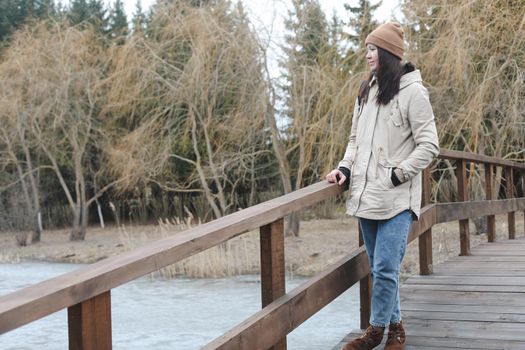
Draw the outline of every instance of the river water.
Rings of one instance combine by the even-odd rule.
[[[157,349],[184,350],[198,349],[244,320],[260,309],[260,276],[240,276],[226,279],[183,279],[163,280],[144,277],[112,290],[112,325],[114,349],[129,350]],[[311,350],[332,349],[350,330],[358,328],[359,308],[358,285],[357,284],[304,323],[288,336],[288,350]],[[63,310],[0,336],[0,349],[12,350],[33,349],[44,350],[67,349],[67,311]],[[33,262],[25,262],[16,264],[0,264],[0,296],[29,285],[77,269],[80,265]],[[308,280],[303,278],[293,278],[286,281],[288,291]]]

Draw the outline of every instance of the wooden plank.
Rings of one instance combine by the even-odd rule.
[[[490,163],[494,165],[505,166],[510,166],[519,169],[525,170],[525,164],[519,162],[509,161],[504,159],[466,152],[445,149],[441,149],[438,158],[442,159],[461,160],[469,161],[479,163]]]
[[[260,227],[260,238],[261,278],[261,288],[262,306],[263,308],[278,298],[285,294],[285,267],[284,244],[284,221],[282,218],[272,223],[264,226]]]
[[[455,350],[460,349],[486,349],[490,350],[495,349],[518,349],[525,345],[522,341],[496,340],[477,338],[470,339],[458,337],[423,337],[419,336],[413,332],[409,332],[408,342],[413,349],[424,349],[424,346],[432,346],[438,349],[450,348]]]
[[[508,251],[502,250],[495,252],[497,251],[492,251],[486,250],[488,251],[482,250],[478,250],[480,251],[476,251],[473,255],[480,256],[496,256],[500,257],[509,256],[515,256],[519,257],[524,256],[518,252],[514,251]]]
[[[502,270],[498,268],[490,269],[491,268],[467,269],[458,269],[460,268],[452,270],[444,269],[440,269],[434,272],[436,276],[464,276],[481,277],[485,276],[488,277],[492,276],[509,277],[525,277],[525,270],[516,269],[512,269]]]
[[[493,164],[485,164],[485,191],[487,200],[491,200],[495,199],[493,189]],[[487,215],[487,232],[488,242],[495,242],[496,238],[495,219],[495,215]]]
[[[341,186],[323,181],[283,196],[237,212],[177,234],[145,245],[132,251],[100,261],[94,264],[0,297],[0,334],[43,317],[59,310],[79,303],[125,283],[169,265],[214,246],[248,231],[270,223],[292,212],[305,208],[326,198],[332,197],[341,192]]]
[[[486,265],[488,269],[497,269],[501,270],[510,269],[515,268],[513,269],[525,270],[525,261],[518,262],[514,261],[515,262],[507,261],[493,261],[485,262],[484,265],[482,261],[462,262],[463,261],[457,262],[448,262],[439,264],[439,268],[448,269],[456,267],[464,269],[468,269],[473,268],[471,269],[484,268],[481,266]]]
[[[286,293],[285,278],[284,251],[284,220],[282,218],[267,225],[261,227],[260,231],[261,241],[261,296],[263,308]],[[286,337],[278,341],[275,345],[270,348],[272,350],[286,350]]]
[[[513,211],[524,210],[525,208],[525,198],[515,198],[512,199],[485,201],[456,202],[454,203],[437,203],[433,205],[436,207],[436,223],[442,223],[474,217],[503,214]]]
[[[470,338],[478,338],[498,340],[508,340],[521,341],[525,342],[525,324],[520,323],[486,322],[454,321],[428,320],[408,319],[405,323],[405,328],[408,334],[413,333],[423,336],[432,336]]]
[[[497,305],[520,306],[525,306],[525,298],[523,293],[484,292],[447,291],[431,290],[413,289],[409,295],[400,294],[401,300],[413,303],[418,302],[453,305],[457,304],[464,305],[477,305],[483,303],[483,305]]]
[[[473,262],[524,262],[525,260],[525,256],[487,256],[475,255],[471,255],[470,257],[469,255],[469,260]],[[462,261],[464,260],[460,257],[453,257],[448,260],[450,262]]]
[[[97,296],[78,304],[68,308],[68,323],[69,345],[69,350],[108,350],[112,348],[111,315],[111,301],[110,290]]]
[[[458,201],[463,202],[468,201],[468,188],[466,166],[466,160],[459,160],[456,162],[457,166],[456,172],[458,191]],[[460,240],[460,255],[465,256],[470,255],[470,243],[469,220],[467,219],[459,220]]]
[[[433,276],[433,278],[428,278],[424,276],[419,277],[413,277],[404,283],[419,284],[458,284],[481,285],[508,285],[525,286],[525,277],[515,277],[511,278],[507,277],[499,277],[489,276],[485,277],[475,276]]]
[[[470,285],[461,285],[439,284],[404,284],[401,288],[401,292],[409,293],[416,289],[439,290],[447,291],[482,292],[500,292],[519,293],[523,293],[524,289],[522,286],[504,286]]]
[[[437,213],[435,204],[431,204],[422,208],[420,214],[419,220],[413,222],[412,227],[408,235],[407,244],[409,244],[437,223]]]
[[[371,275],[369,272],[364,278],[360,280],[359,284],[360,288],[360,327],[365,329],[369,326],[369,322],[371,313],[371,296],[372,282]],[[364,244],[363,234],[360,225],[358,225],[359,247],[362,247]],[[367,260],[368,262],[368,255]]]
[[[517,314],[525,314],[525,306],[507,305],[490,305],[468,304],[442,304],[419,302],[413,302],[407,299],[402,306],[402,311],[414,311],[435,312],[433,311],[442,312],[448,312],[452,310],[456,312],[465,312],[494,313]]]
[[[432,243],[432,229],[430,228],[424,232],[420,235],[418,240],[419,250],[419,259],[420,275],[428,275],[432,274],[433,268]],[[431,186],[430,179],[430,169],[426,168],[423,172],[422,195],[422,202],[421,206],[425,206],[430,204],[430,190]]]
[[[503,240],[498,242],[498,245],[509,245],[513,246],[517,244],[525,244],[525,237],[518,237],[514,240]],[[482,243],[478,246],[491,246],[491,244],[487,243]]]
[[[514,198],[514,192],[513,173],[513,169],[510,167],[506,167],[505,169],[506,189],[506,193],[507,199]],[[508,225],[509,239],[515,239],[516,234],[515,217],[515,211],[508,213]]]
[[[344,258],[310,280],[275,301],[237,326],[202,348],[206,350],[217,349],[234,349],[239,350],[266,349],[285,336],[311,316],[369,273],[368,261],[365,250],[361,247],[348,256]]]
[[[495,313],[489,313],[485,312],[481,313],[456,312],[452,311],[446,312],[410,311],[403,311],[403,317],[410,320],[414,319],[429,320],[468,321],[487,322],[520,323],[525,323],[525,314],[507,314],[499,312]]]
[[[263,308],[286,293],[285,286],[285,259],[284,236],[284,220],[281,218],[274,222],[260,228],[260,248],[261,270],[261,296]],[[274,346],[269,349],[273,350],[286,350],[287,347],[286,338],[282,338]]]
[[[410,330],[407,330],[407,337],[406,350],[411,349],[455,349],[485,349],[489,350],[498,349],[518,349],[525,344],[520,341],[498,340],[478,338],[471,339],[458,337],[447,337],[449,336],[439,337],[422,336]],[[350,340],[362,335],[362,330],[353,330],[332,350],[340,350],[343,345]],[[382,342],[383,345],[386,341],[385,337]]]

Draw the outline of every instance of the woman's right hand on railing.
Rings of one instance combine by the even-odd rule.
[[[326,180],[331,183],[338,183],[338,185],[343,185],[345,182],[347,178],[339,169],[335,169],[325,176]]]

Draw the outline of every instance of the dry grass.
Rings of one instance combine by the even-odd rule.
[[[25,247],[17,247],[12,234],[0,234],[0,262],[17,262],[27,259],[76,263],[91,263],[121,253],[167,236],[176,235],[186,228],[185,224],[163,223],[158,225],[144,226],[113,227],[102,229],[92,227],[84,242],[70,242],[68,238],[69,230],[46,231],[42,236],[42,242]],[[286,237],[285,248],[287,276],[313,276],[358,247],[357,220],[338,213],[334,219],[318,219],[301,222],[301,237]],[[257,231],[252,231],[219,246],[208,250],[152,274],[153,277],[170,278],[179,276],[194,277],[224,277],[241,274],[259,274],[259,236]],[[434,226],[433,231],[434,264],[438,264],[448,258],[459,254],[459,229],[457,221]],[[419,272],[418,244],[414,241],[408,248],[402,265],[401,272],[403,278]],[[498,240],[506,239],[508,235],[506,214],[496,217]],[[522,236],[524,231],[523,213],[519,212],[516,216],[516,230],[518,236]],[[471,234],[471,246],[487,241],[486,235]],[[475,232],[474,226],[471,222],[471,232]]]
[[[441,147],[494,156],[522,162],[525,156],[525,30],[525,1],[406,0],[403,5],[407,25],[408,58],[420,68],[426,85],[429,89],[439,134]],[[437,181],[433,187],[433,198],[442,202],[454,200],[456,183],[454,174],[450,172],[455,165],[446,159],[434,163],[434,177]],[[474,175],[469,187],[471,199],[483,197],[483,165],[477,168],[472,164],[469,169]],[[501,169],[497,168],[493,188],[498,189],[501,182]]]

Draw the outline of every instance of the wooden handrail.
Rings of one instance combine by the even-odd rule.
[[[111,349],[110,294],[111,289],[222,243],[252,229],[261,228],[261,253],[266,270],[263,274],[263,309],[238,326],[206,346],[206,349],[265,349],[273,346],[277,349],[286,349],[285,336],[315,313],[369,273],[366,255],[362,246],[303,285],[284,295],[284,287],[282,278],[284,255],[282,235],[282,217],[341,193],[341,187],[323,181],[286,195],[254,206],[120,255],[106,259],[77,270],[0,297],[0,334],[43,317],[61,309],[68,308],[69,319],[70,349]],[[513,198],[513,171],[525,171],[525,164],[459,151],[441,150],[439,157],[458,161],[463,195],[463,202],[431,204],[422,207],[419,221],[415,222],[409,235],[409,242],[420,237],[420,261],[427,265],[424,273],[432,273],[431,229],[433,225],[445,222],[506,213],[513,213],[519,210],[525,210],[525,198]],[[487,185],[487,200],[475,202],[466,201],[466,177],[464,173],[466,162],[483,163],[490,172],[486,178],[491,181],[493,166],[502,166],[506,169],[508,199],[494,201],[491,186]],[[424,204],[428,204],[429,192],[424,192]],[[275,266],[276,271],[269,271],[267,266]],[[470,243],[465,240],[465,247],[469,249]],[[429,184],[429,171],[427,177],[425,184]],[[104,326],[91,327],[96,323]],[[98,343],[91,338],[97,338]]]
[[[291,193],[237,212],[224,217],[152,243],[120,255],[108,258],[66,274],[59,276],[0,297],[0,334],[91,298],[125,283],[172,264],[190,256],[220,244],[243,233],[270,223],[288,214],[302,209],[340,193],[342,188],[325,182],[320,182]]]
[[[459,160],[463,160],[471,162],[479,163],[497,165],[495,166],[511,167],[520,170],[525,170],[525,164],[494,157],[478,154],[446,149],[441,149],[438,158],[444,159]]]

